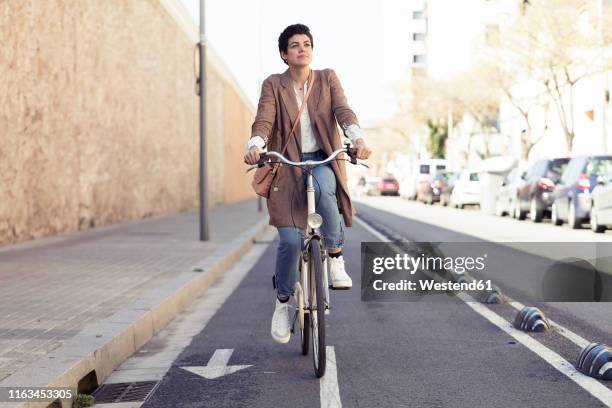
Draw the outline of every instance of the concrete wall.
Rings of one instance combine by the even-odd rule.
[[[14,242],[101,225],[185,210],[198,205],[198,98],[194,92],[193,50],[198,38],[196,28],[176,0],[13,0],[0,2],[0,244]],[[253,197],[242,163],[242,152],[255,111],[213,52],[209,52],[208,129],[210,205],[237,201]]]

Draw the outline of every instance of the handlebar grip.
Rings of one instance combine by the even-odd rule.
[[[257,164],[257,167],[260,168],[264,166],[267,159],[267,156],[265,152],[263,152],[260,154],[260,158]]]
[[[350,162],[353,164],[357,164],[357,148],[352,147],[352,148],[347,146],[347,154],[348,154],[350,158]]]

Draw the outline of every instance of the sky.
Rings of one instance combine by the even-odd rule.
[[[412,0],[313,0],[296,2],[292,0],[207,0],[205,29],[208,42],[228,67],[249,99],[256,105],[260,90],[261,81],[271,74],[283,72],[287,67],[279,57],[277,43],[279,34],[286,26],[299,22],[309,26],[314,37],[313,62],[311,66],[316,69],[332,68],[337,72],[351,106],[357,115],[362,126],[374,126],[393,114],[397,108],[396,96],[399,85],[408,81],[411,58],[410,48],[411,42],[410,21],[412,17]],[[463,30],[453,31],[453,24],[464,24],[469,15],[462,7],[452,7],[459,2],[450,0],[435,0],[441,16],[446,16],[446,20],[439,20],[444,27],[438,31],[438,38],[429,38],[437,43],[437,76],[445,76],[455,66],[465,66],[465,53],[461,48],[466,45],[458,34]],[[192,16],[195,23],[199,25],[199,0],[180,0]],[[448,42],[443,37],[450,37],[456,40]]]

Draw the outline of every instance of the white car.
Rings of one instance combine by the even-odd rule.
[[[479,178],[479,173],[473,169],[464,169],[461,173],[454,185],[450,198],[450,205],[457,208],[464,208],[465,205],[480,205],[481,190]]]
[[[400,181],[399,194],[401,197],[410,199],[411,200],[416,200],[416,179],[412,177],[408,177]]]

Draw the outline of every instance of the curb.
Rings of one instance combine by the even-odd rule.
[[[1,382],[0,387],[39,387],[68,387],[76,391],[78,382],[94,373],[97,383],[101,384],[116,368],[157,334],[189,304],[226,272],[236,261],[252,247],[256,240],[264,234],[268,227],[268,219],[266,218],[199,263],[193,265],[192,270],[180,273],[161,288],[156,288],[140,296],[134,303],[103,320],[89,324],[80,332],[65,342],[62,346],[16,372]],[[0,402],[0,407],[47,408],[51,402],[26,402],[9,404]],[[71,407],[70,401],[62,401],[62,407]]]

